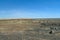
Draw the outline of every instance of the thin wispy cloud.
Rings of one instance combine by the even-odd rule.
[[[30,17],[34,18],[34,15],[38,15],[34,12],[21,10],[2,10],[1,12],[0,10],[1,17],[0,18],[4,17],[5,19],[6,17],[9,18],[30,18],[28,17],[32,18]],[[5,14],[5,17],[4,16]]]
[[[4,10],[0,11],[1,16],[5,16],[3,15],[10,17],[8,16],[12,17],[19,16],[22,12],[21,11],[13,10]]]
[[[60,2],[60,1],[54,0],[56,1],[52,0],[48,0],[50,1],[46,0],[42,1],[44,0],[7,0],[9,1],[5,0],[0,0],[0,18],[59,18],[60,16],[60,10],[59,12],[60,8],[60,4],[59,6]]]
[[[42,11],[31,11],[31,10],[28,10],[28,11],[27,10],[1,10],[0,13],[1,14],[0,18],[50,18],[55,16],[59,14],[56,14],[54,15],[49,13],[49,12],[42,12]],[[53,16],[49,16],[49,15],[53,15]],[[46,13],[49,13],[49,14],[46,14]],[[49,16],[49,17],[48,17]]]

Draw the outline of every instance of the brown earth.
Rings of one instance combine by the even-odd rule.
[[[5,20],[0,20],[0,40],[59,40],[60,38],[60,19],[9,19]]]

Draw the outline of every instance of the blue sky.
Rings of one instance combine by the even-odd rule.
[[[0,18],[60,18],[60,0],[0,0]]]

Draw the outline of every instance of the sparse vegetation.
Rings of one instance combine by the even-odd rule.
[[[9,20],[0,20],[0,40],[45,40],[43,39],[48,40],[59,40],[60,38],[60,33],[59,35],[60,31],[60,20],[54,20],[56,19],[52,20],[54,19],[47,20],[49,19],[13,19]],[[58,33],[58,37],[57,35]],[[51,31],[52,30],[54,31]],[[54,32],[54,33],[53,34],[53,32]]]

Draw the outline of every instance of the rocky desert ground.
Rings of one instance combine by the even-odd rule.
[[[60,19],[6,19],[4,20],[0,20],[0,40],[60,40]]]

